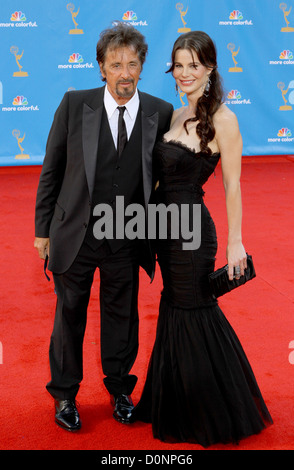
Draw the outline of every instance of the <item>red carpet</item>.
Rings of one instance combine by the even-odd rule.
[[[185,444],[166,444],[153,439],[150,425],[139,423],[127,427],[114,421],[108,395],[103,385],[99,354],[99,326],[98,281],[93,287],[84,346],[84,378],[78,398],[79,410],[83,424],[82,431],[73,435],[55,426],[53,402],[44,387],[49,378],[48,347],[54,318],[55,296],[52,283],[45,279],[42,263],[33,247],[34,231],[34,205],[40,167],[13,168],[0,168],[1,190],[1,220],[0,229],[1,255],[0,270],[1,274],[0,365],[0,450],[93,450],[162,450],[185,451],[202,450],[201,446]],[[220,304],[242,343],[253,368],[263,394],[275,424],[259,435],[247,438],[238,445],[213,445],[212,450],[294,450],[294,364],[289,361],[289,343],[294,340],[294,256],[293,243],[294,225],[293,208],[294,166],[292,160],[281,158],[244,158],[242,184],[244,213],[243,231],[245,248],[253,255],[258,278],[223,298]],[[147,277],[142,271],[140,293],[140,348],[138,358],[133,370],[140,377],[133,396],[135,404],[139,399],[154,338],[161,285],[159,269],[153,284],[149,284]],[[225,262],[226,230],[225,204],[220,167],[207,184],[205,199],[215,221],[219,240],[218,267]]]

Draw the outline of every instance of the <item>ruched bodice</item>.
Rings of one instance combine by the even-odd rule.
[[[159,183],[155,196],[156,204],[163,204],[167,207],[176,206],[181,217],[182,206],[189,206],[189,227],[192,232],[200,231],[201,240],[200,247],[196,250],[183,250],[183,243],[188,240],[183,237],[181,229],[178,237],[174,239],[174,230],[171,226],[171,218],[167,222],[167,239],[157,239],[157,254],[162,274],[164,287],[162,295],[169,300],[170,305],[186,308],[196,308],[205,304],[210,304],[215,301],[210,294],[208,283],[208,274],[213,271],[217,246],[215,226],[203,199],[204,192],[202,187],[214,170],[220,158],[220,154],[205,155],[200,152],[195,152],[180,142],[163,140],[157,143],[154,152],[155,167]],[[198,204],[201,208],[201,220],[197,221],[193,209]],[[193,282],[188,281],[192,278]]]
[[[209,177],[214,171],[220,157],[220,153],[214,153],[211,155],[207,155],[200,152],[196,152],[188,147],[184,144],[176,141],[168,141],[162,140],[157,143],[155,147],[154,154],[156,169],[159,179],[159,186],[163,189],[167,187],[176,189],[176,186],[194,185],[196,187],[201,187],[205,184]]]
[[[245,353],[235,333],[209,289],[208,274],[214,270],[217,242],[215,226],[208,210],[204,203],[202,187],[214,170],[220,158],[219,154],[206,155],[195,152],[179,142],[160,141],[156,144],[154,155],[159,187],[155,194],[157,204],[170,205],[179,209],[183,203],[190,208],[189,215],[194,214],[192,209],[196,203],[201,207],[201,216],[197,221],[201,236],[201,243],[197,248],[183,249],[183,236],[173,237],[174,231],[168,222],[167,237],[156,241],[157,256],[163,280],[163,284],[155,342],[142,395],[134,413],[135,419],[152,423],[153,436],[163,441],[178,442],[195,442],[205,446],[216,443],[237,442],[242,438],[259,432],[272,421]]]

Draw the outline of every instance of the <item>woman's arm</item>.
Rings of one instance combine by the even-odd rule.
[[[234,271],[234,267],[240,266],[242,276],[246,267],[246,253],[242,241],[242,205],[240,181],[241,171],[242,147],[242,140],[237,119],[234,113],[229,110],[225,105],[216,113],[215,123],[217,144],[221,153],[221,162],[226,201],[226,205],[228,225],[228,238],[226,254],[229,267],[229,278],[233,280]]]

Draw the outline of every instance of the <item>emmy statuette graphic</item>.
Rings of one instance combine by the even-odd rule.
[[[282,94],[282,97],[284,101],[284,105],[279,106],[279,110],[284,111],[288,111],[293,109],[291,105],[287,104],[288,102],[288,100],[286,98],[286,94],[288,93],[289,89],[294,88],[294,81],[292,80],[289,85],[287,89],[285,91],[285,84],[282,82],[278,82],[277,86],[280,90]],[[293,92],[291,92],[290,96],[291,96]],[[291,100],[290,101],[291,103]]]
[[[21,54],[18,54],[19,50],[17,46],[11,46],[10,51],[13,55],[14,54],[16,62],[19,68],[19,71],[13,73],[13,77],[27,77],[28,75],[28,73],[24,71],[22,71],[22,66],[19,61],[20,61],[23,55],[24,51],[23,50]]]
[[[21,145],[25,137],[25,133],[21,139],[20,136],[20,131],[16,129],[15,128],[12,132],[12,134],[17,140],[18,145],[21,152],[21,153],[15,156],[15,159],[28,159],[30,158],[28,154],[24,154],[24,149]]]
[[[70,29],[69,34],[84,34],[84,32],[83,30],[78,28],[78,24],[76,20],[76,18],[79,13],[80,7],[75,13],[74,11],[75,7],[74,4],[70,3],[68,4],[67,5],[67,10],[70,11],[72,18],[72,20],[75,26],[75,29]]]
[[[176,5],[176,9],[180,12],[181,18],[183,25],[183,27],[178,29],[178,32],[181,33],[185,33],[191,31],[191,28],[187,28],[186,26],[187,22],[184,19],[185,15],[186,16],[188,10],[188,6],[186,10],[187,11],[183,11],[183,4],[181,3],[177,3]]]
[[[240,67],[237,67],[238,62],[237,61],[235,57],[238,55],[240,48],[240,46],[236,52],[235,49],[235,45],[232,43],[230,43],[227,45],[228,51],[229,49],[232,55],[232,59],[235,65],[234,66],[234,67],[229,68],[229,72],[241,72],[244,70]]]
[[[284,18],[287,26],[281,28],[281,32],[294,32],[294,27],[291,27],[289,26],[290,22],[288,19],[289,14],[290,14],[292,7],[287,11],[286,12],[287,6],[287,4],[285,3],[281,3],[279,6],[281,10],[282,10],[284,14]]]

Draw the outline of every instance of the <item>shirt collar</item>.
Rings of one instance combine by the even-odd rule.
[[[118,106],[117,102],[115,100],[110,93],[106,84],[105,88],[104,99],[104,103],[107,114],[109,119],[111,119]],[[136,117],[139,106],[139,96],[137,88],[132,98],[124,105],[131,119],[134,120]]]

